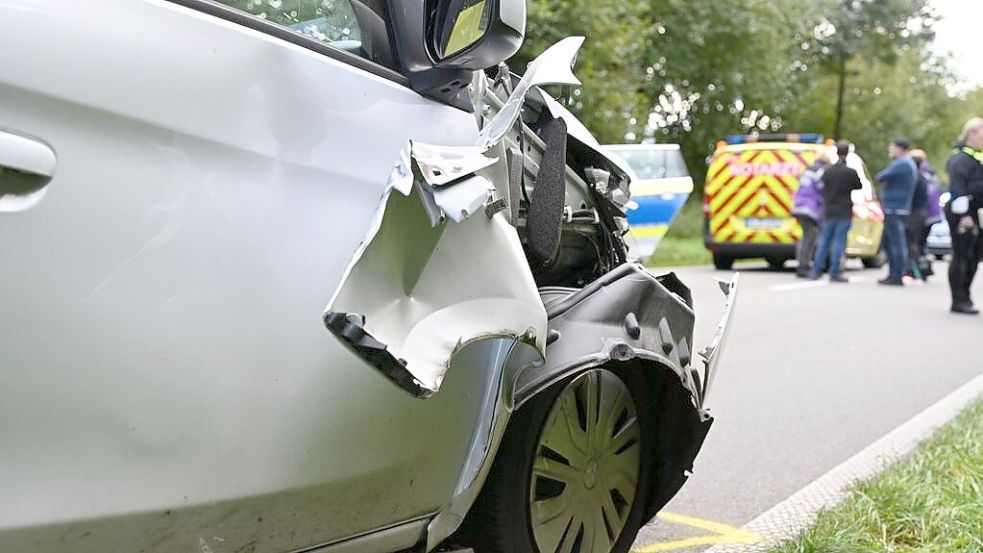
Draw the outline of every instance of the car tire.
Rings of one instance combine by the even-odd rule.
[[[766,256],[765,259],[768,265],[771,270],[782,270],[787,259],[788,258],[783,257],[773,256]]]
[[[719,254],[713,253],[713,264],[716,269],[721,270],[731,270],[735,261],[734,257],[729,255]]]
[[[563,550],[573,553],[628,553],[642,523],[652,479],[655,427],[650,400],[645,380],[638,372],[593,368],[567,379],[530,400],[513,415],[491,472],[461,531],[463,542],[477,553],[552,553]]]
[[[883,267],[887,261],[887,255],[882,246],[874,257],[869,257],[861,258],[864,267],[870,269],[874,269]]]

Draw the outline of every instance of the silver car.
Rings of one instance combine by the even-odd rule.
[[[502,65],[520,46],[526,20],[523,0],[0,0],[0,416],[0,552],[384,552],[470,546],[479,552],[627,551],[637,531],[681,486],[711,422],[703,403],[715,373],[736,293],[736,279],[723,284],[727,305],[713,343],[696,355],[691,294],[673,274],[655,275],[626,260],[623,240],[629,179],[591,144],[587,131],[539,86],[577,83],[570,66],[582,39],[565,39],[542,54],[519,78]]]

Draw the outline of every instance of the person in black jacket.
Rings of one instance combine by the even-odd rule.
[[[915,162],[918,169],[918,174],[915,188],[913,193],[910,213],[906,221],[906,235],[908,246],[909,264],[905,271],[905,276],[919,277],[925,279],[932,274],[930,266],[924,256],[923,246],[925,239],[926,222],[928,214],[928,189],[930,176],[923,169],[924,164],[927,160],[927,155],[923,150],[917,149],[911,151],[911,157]]]
[[[965,124],[954,153],[949,158],[946,169],[949,175],[951,198],[945,207],[945,215],[950,228],[953,250],[952,261],[949,268],[949,280],[952,297],[951,311],[955,313],[976,315],[980,312],[975,308],[970,295],[970,290],[980,259],[980,223],[978,210],[983,207],[983,144],[983,118],[974,117]]]
[[[851,225],[853,208],[851,192],[863,186],[856,171],[846,165],[846,159],[850,151],[850,143],[841,140],[837,145],[838,162],[825,170],[822,176],[825,217],[820,235],[815,259],[809,277],[815,280],[829,267],[830,281],[844,283],[849,281],[841,273],[841,261],[845,250],[848,233]]]

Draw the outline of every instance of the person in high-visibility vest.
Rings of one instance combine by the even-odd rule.
[[[953,252],[949,272],[949,280],[952,296],[951,312],[975,315],[980,313],[971,300],[970,290],[980,259],[980,224],[979,209],[983,207],[983,118],[974,117],[965,124],[955,151],[948,160],[946,169],[949,175],[951,199],[945,207],[945,214],[950,228]]]

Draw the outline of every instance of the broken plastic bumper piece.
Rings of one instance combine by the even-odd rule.
[[[723,313],[716,328],[711,344],[699,352],[704,364],[704,371],[700,394],[701,404],[705,401],[706,395],[714,380],[723,350],[725,346],[732,320],[736,303],[740,275],[736,272],[729,281],[718,280],[719,287],[726,296]]]

